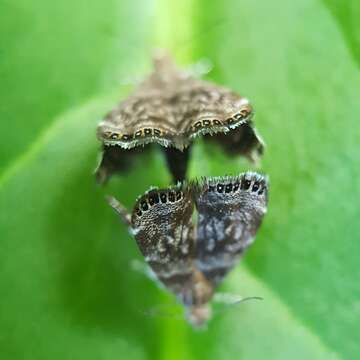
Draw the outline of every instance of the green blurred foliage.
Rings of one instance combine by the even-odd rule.
[[[0,77],[1,81],[0,124],[0,133],[6,135],[6,141],[0,142],[0,171],[10,164],[12,160],[26,150],[35,138],[54,118],[58,114],[78,105],[86,99],[131,80],[128,75],[138,73],[148,55],[151,44],[148,29],[152,26],[151,17],[155,7],[148,1],[125,1],[111,0],[90,2],[85,0],[70,1],[66,0],[58,2],[20,0],[16,2],[5,0],[0,2]]]
[[[0,40],[1,117],[0,232],[0,355],[1,359],[245,359],[357,359],[359,354],[360,276],[358,270],[360,225],[359,221],[360,177],[358,144],[360,136],[358,92],[360,88],[359,61],[359,7],[356,1],[289,1],[255,2],[250,0],[180,1],[134,1],[70,2],[66,0],[60,3],[18,1],[1,3]],[[215,65],[208,78],[224,84],[249,97],[255,105],[257,127],[266,140],[267,148],[261,170],[269,174],[271,181],[269,212],[255,242],[243,262],[227,279],[221,289],[246,296],[263,296],[265,301],[244,303],[219,314],[211,321],[207,331],[196,332],[178,318],[144,316],[143,311],[161,304],[174,304],[174,300],[141,275],[131,269],[130,261],[141,258],[133,240],[104,201],[105,193],[115,194],[130,207],[138,194],[153,184],[167,186],[169,179],[161,154],[155,151],[140,161],[126,177],[113,179],[104,190],[96,186],[92,175],[99,146],[95,138],[95,129],[99,118],[128,92],[123,84],[149,67],[152,49],[157,46],[169,47],[178,60],[189,62],[207,58]],[[237,173],[251,167],[244,160],[227,159],[219,150],[197,143],[191,166],[191,176]]]

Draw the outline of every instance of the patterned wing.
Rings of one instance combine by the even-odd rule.
[[[164,146],[168,146],[175,142],[176,133],[177,135],[175,120],[172,111],[162,93],[156,90],[146,93],[136,93],[122,102],[106,116],[104,120],[99,125],[97,131],[98,138],[106,145],[116,145],[121,147],[127,149],[153,142],[157,142]]]
[[[157,142],[165,146],[172,146],[182,150],[190,144],[191,140],[198,136],[208,134],[227,133],[247,123],[252,130],[251,119],[253,112],[252,107],[247,99],[224,87],[194,78],[188,73],[177,68],[168,55],[154,59],[154,71],[139,87],[132,96],[123,101],[105,117],[98,127],[98,137],[107,145],[118,145],[126,149],[152,142]]]
[[[166,148],[174,148],[174,151],[165,151],[166,155],[174,180],[185,180],[188,159],[188,153],[184,153],[191,144],[193,139],[201,135],[207,135],[207,139],[219,142],[228,153],[245,155],[252,160],[256,160],[262,153],[263,143],[252,124],[253,109],[248,100],[224,87],[194,78],[189,73],[179,70],[168,56],[162,56],[155,59],[153,72],[139,87],[134,94],[123,101],[105,117],[98,127],[97,134],[105,147],[104,155],[105,159],[99,169],[97,176],[100,181],[107,178],[107,174],[125,169],[124,162],[121,157],[126,157],[125,152],[114,151],[106,151],[111,144],[126,150],[150,143],[158,143]],[[173,164],[180,161],[180,166]]]
[[[99,125],[97,131],[98,137],[106,145],[117,145],[127,149],[153,142],[156,142],[166,147],[171,146],[183,150],[184,146],[178,130],[178,125],[179,119],[177,115],[178,109],[177,95],[184,89],[190,88],[195,80],[190,77],[184,72],[177,68],[168,56],[161,56],[154,59],[154,71],[149,75],[132,95],[120,103],[116,108],[111,111]]]
[[[191,138],[208,133],[211,134],[219,132],[229,132],[230,126],[236,127],[245,122],[252,115],[252,109],[247,99],[242,97],[228,89],[205,81],[198,80],[184,89],[178,95],[179,110],[181,110],[179,118],[182,117],[179,129],[184,135]]]
[[[97,135],[104,145],[101,162],[96,172],[97,181],[103,184],[112,173],[125,171],[129,166],[134,154],[138,153],[137,149],[144,150],[143,145],[154,142],[164,146],[165,155],[175,182],[185,180],[189,151],[184,142],[182,137],[178,130],[178,104],[176,100],[178,92],[182,89],[190,87],[194,80],[185,73],[177,69],[169,57],[154,58],[154,71],[139,87],[134,94],[123,101],[104,118],[97,128]]]
[[[258,174],[249,172],[235,177],[224,177],[205,179],[198,185],[196,197],[196,206],[198,213],[198,218],[196,234],[196,266],[214,286],[218,285],[231,268],[235,265],[238,259],[253,241],[267,208],[268,186],[267,179]]]
[[[243,155],[247,157],[251,160],[257,160],[263,153],[264,144],[261,138],[257,133],[252,121],[253,113],[253,108],[247,99],[223,87],[203,81],[199,81],[190,89],[188,89],[188,96],[182,95],[182,99],[183,105],[178,107],[183,110],[179,115],[177,113],[179,130],[188,141],[184,140],[184,143],[190,143],[193,138],[206,135],[206,140],[219,143],[229,155]]]
[[[139,248],[144,256],[146,261],[159,279],[167,288],[177,295],[184,304],[192,304],[193,265],[194,245],[192,218],[194,208],[194,204],[187,186],[183,185],[163,190],[151,190],[141,197],[136,203],[131,218],[131,227]]]

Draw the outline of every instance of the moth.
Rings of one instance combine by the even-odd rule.
[[[152,189],[137,199],[131,214],[114,198],[109,198],[109,202],[130,229],[145,260],[159,281],[171,292],[176,295],[178,301],[185,306],[187,320],[196,327],[206,323],[211,314],[210,302],[217,287],[236,264],[245,251],[253,242],[257,231],[267,210],[268,194],[268,181],[266,177],[251,171],[232,177],[212,177],[190,182],[183,182],[165,189]]]
[[[135,92],[111,110],[99,124],[97,130],[97,136],[103,145],[102,158],[96,172],[97,182],[104,183],[113,173],[124,171],[129,167],[133,159],[145,150],[144,146],[153,143],[160,144],[164,152],[169,169],[175,182],[185,180],[191,146],[194,140],[201,135],[208,142],[216,142],[230,155],[243,155],[252,161],[256,161],[263,153],[264,144],[253,125],[252,118],[254,112],[249,100],[226,88],[194,77],[188,72],[178,69],[169,56],[163,55],[154,58],[154,70],[139,86]]]

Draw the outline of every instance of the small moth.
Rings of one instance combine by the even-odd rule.
[[[135,92],[112,109],[99,124],[97,130],[97,136],[103,145],[102,159],[96,172],[97,180],[101,183],[105,182],[113,173],[126,170],[130,164],[133,157],[139,154],[139,147],[151,143],[157,143],[161,145],[166,157],[169,169],[175,182],[185,180],[191,145],[195,138],[202,136],[208,141],[216,142],[230,155],[243,155],[253,161],[257,160],[263,152],[264,144],[252,124],[253,108],[247,99],[224,87],[195,78],[191,74],[176,67],[169,56],[162,55],[154,59],[154,71],[140,85]]]
[[[200,326],[206,323],[211,315],[210,301],[216,288],[252,243],[267,209],[268,191],[268,181],[266,177],[252,172],[248,172],[232,177],[222,177],[204,178],[199,181],[186,182],[164,189],[151,189],[138,199],[131,214],[114,198],[109,198],[109,202],[130,229],[145,260],[161,283],[184,305],[188,321],[195,326]]]

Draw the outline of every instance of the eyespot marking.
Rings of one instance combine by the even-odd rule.
[[[179,201],[182,197],[182,192],[181,191],[177,191],[176,194],[176,200]]]
[[[242,120],[244,116],[243,117],[242,113],[238,112],[240,113],[235,114],[234,117],[235,120]]]
[[[251,182],[250,180],[246,179],[244,179],[241,183],[241,189],[244,190],[248,190],[250,188]]]
[[[226,185],[225,188],[225,193],[230,193],[231,192],[233,187],[232,183],[230,183]]]
[[[111,139],[116,140],[118,139],[119,135],[120,134],[114,133],[111,134]]]
[[[255,181],[252,188],[252,192],[254,192],[258,191],[260,187],[260,183],[257,181]]]
[[[104,137],[109,138],[111,137],[112,133],[109,131],[107,131],[103,133]]]
[[[175,192],[171,191],[168,193],[168,198],[170,202],[175,202],[176,196],[175,197]]]
[[[141,208],[143,211],[147,211],[149,208],[148,204],[144,199],[141,203]]]
[[[152,206],[155,204],[155,200],[154,195],[150,195],[148,199],[149,205]]]
[[[217,192],[222,193],[224,190],[224,185],[222,184],[217,184]]]
[[[216,188],[214,185],[209,185],[208,191],[211,192],[215,192]]]
[[[123,135],[122,135],[121,139],[125,141],[127,141],[131,139],[131,135],[125,134]]]

